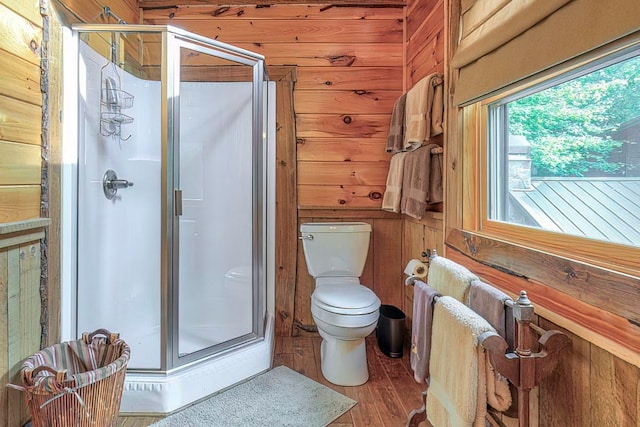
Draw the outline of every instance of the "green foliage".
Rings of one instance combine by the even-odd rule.
[[[520,99],[508,104],[510,134],[525,136],[531,145],[532,166],[537,176],[582,176],[589,172],[598,171],[599,174],[614,174],[621,168],[621,164],[610,161],[611,152],[621,147],[622,142],[612,140],[609,135],[627,121],[640,116],[640,57],[635,57]]]

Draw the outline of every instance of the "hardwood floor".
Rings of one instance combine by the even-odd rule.
[[[415,382],[413,378],[413,373],[410,367],[409,351],[406,347],[402,358],[389,358],[379,350],[374,333],[366,339],[368,365],[370,376],[369,381],[362,386],[352,387],[336,386],[326,381],[321,374],[320,361],[320,338],[315,336],[287,337],[277,337],[274,359],[274,367],[284,365],[357,401],[356,406],[329,425],[335,427],[358,427],[367,426],[398,427],[406,425],[409,412],[422,406],[421,395],[424,386]],[[121,417],[118,426],[123,427],[145,427],[158,420],[158,418],[144,417]]]

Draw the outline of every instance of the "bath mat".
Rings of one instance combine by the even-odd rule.
[[[152,425],[156,427],[180,427],[184,426],[231,427],[263,426],[268,427],[324,427],[354,406],[357,402],[284,366],[279,366],[246,382],[215,395],[208,399],[174,414]]]

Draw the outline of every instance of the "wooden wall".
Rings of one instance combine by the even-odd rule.
[[[40,217],[41,147],[42,98],[40,86],[40,70],[42,34],[42,20],[37,2],[25,2],[18,0],[0,0],[0,115],[2,119],[0,123],[0,224]]]
[[[24,401],[24,395],[19,391],[5,387],[7,383],[22,384],[19,372],[25,359],[40,349],[41,335],[40,315],[41,311],[40,296],[40,274],[41,270],[40,241],[44,236],[43,226],[48,225],[48,220],[36,219],[0,225],[0,426],[18,427],[24,424],[30,417]]]
[[[286,335],[314,329],[310,308],[310,297],[314,284],[307,272],[301,245],[296,241],[299,223],[310,221],[362,220],[372,223],[373,229],[369,258],[363,282],[374,289],[385,304],[402,305],[402,277],[401,246],[402,221],[399,216],[386,214],[380,211],[390,156],[384,150],[392,106],[403,90],[403,7],[338,6],[333,4],[315,4],[220,6],[189,5],[189,1],[178,2],[178,6],[168,7],[167,2],[142,1],[144,23],[173,25],[199,34],[265,55],[267,66],[294,65],[297,76],[293,92],[293,123],[278,117],[278,130],[285,122],[295,127],[294,139],[278,142],[279,175],[285,177],[283,182],[296,185],[282,197],[278,197],[278,205],[285,203],[298,208],[298,221],[283,223],[288,232],[279,233],[279,247],[298,248],[297,253],[282,253],[278,258],[276,293],[276,333]]]
[[[263,54],[268,65],[296,65],[298,69],[294,94],[295,120],[297,140],[297,172],[298,204],[300,208],[376,208],[381,206],[389,158],[384,148],[393,103],[402,92],[403,46],[402,7],[339,7],[332,5],[295,5],[247,6],[183,6],[144,10],[144,23],[171,24],[208,37]]]

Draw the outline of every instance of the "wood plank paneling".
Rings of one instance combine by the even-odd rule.
[[[298,185],[298,201],[299,205],[307,207],[312,207],[316,206],[321,207],[351,208],[378,208],[385,189],[384,185],[371,186],[359,185]]]
[[[236,19],[216,19],[213,26],[210,18],[199,20],[192,19],[188,21],[188,30],[203,36],[216,40],[232,44],[247,42],[274,43],[326,43],[329,39],[333,43],[339,42],[354,43],[401,43],[403,35],[402,28],[402,23],[397,20],[369,20],[365,26],[358,20],[300,20],[280,19],[258,20]],[[170,24],[173,20],[154,20],[152,24]]]
[[[541,426],[589,425],[590,411],[589,405],[591,389],[590,357],[591,359],[590,344],[568,331],[544,319],[540,319],[540,326],[546,330],[559,330],[566,334],[571,340],[571,346],[565,349],[554,372],[545,379],[539,386],[539,417]],[[570,403],[567,402],[567,397],[570,397]]]
[[[24,101],[34,105],[42,105],[42,94],[40,88],[40,67],[32,63],[23,60],[13,55],[2,53],[0,56],[0,81],[2,81],[2,85],[0,85],[0,95]]]
[[[72,23],[80,22],[89,23],[108,23],[113,24],[118,22],[112,17],[108,18],[103,15],[103,6],[108,5],[113,13],[123,20],[130,24],[134,24],[138,23],[139,17],[139,10],[130,2],[126,0],[113,0],[106,3],[100,0],[57,0],[61,7],[72,14],[70,21]]]
[[[384,162],[389,162],[390,159],[389,154],[385,152],[386,140],[381,138],[370,138],[365,140],[357,138],[299,138],[297,146],[297,157],[298,161],[323,161]]]
[[[273,4],[289,4],[293,5],[300,4],[326,4],[326,0],[309,0],[302,2],[298,0],[254,0],[252,4],[269,7]],[[142,8],[162,8],[175,6],[176,0],[140,0],[139,3]],[[368,0],[366,4],[370,6],[405,6],[405,0]],[[358,6],[362,5],[362,0],[339,0],[331,2],[332,5],[345,6]],[[181,0],[180,5],[204,5],[211,4],[209,0]],[[228,0],[223,4],[232,5],[241,5],[246,4],[246,0]]]
[[[42,111],[40,106],[31,104],[4,96],[0,96],[0,117],[4,118],[0,122],[0,140],[19,142],[29,144],[40,145],[41,141],[41,119]]]
[[[404,284],[402,260],[402,239],[397,237],[402,236],[402,220],[373,219],[372,230],[374,257],[374,275],[373,290],[380,299],[382,303],[392,305],[402,309]]]
[[[35,186],[0,186],[0,199],[2,202],[0,205],[0,223],[18,221],[24,219],[38,218],[40,215],[40,194],[41,192],[40,185]]]
[[[296,88],[300,90],[362,90],[366,87],[367,90],[381,90],[402,91],[402,67],[367,67],[363,68],[309,67],[304,67],[299,70]]]
[[[0,4],[0,49],[39,67],[40,65],[40,48],[42,40],[42,27],[28,21],[7,7],[4,2]]]
[[[40,158],[41,147],[34,145],[22,144],[0,141],[0,183],[3,185],[40,185],[40,179],[41,163]]]
[[[296,112],[300,114],[333,114],[338,113],[345,114],[356,113],[379,114],[387,114],[392,110],[394,103],[401,94],[399,91],[370,91],[366,90],[340,91],[327,90],[325,91],[305,90],[297,90],[295,94],[295,100]]]
[[[374,8],[357,5],[350,7],[340,7],[335,4],[324,4],[320,5],[308,4],[277,4],[272,2],[266,7],[255,4],[249,5],[245,4],[234,6],[228,4],[223,6],[203,4],[199,5],[172,5],[171,7],[153,8],[146,9],[146,4],[141,2],[144,12],[145,22],[153,22],[166,21],[171,24],[171,20],[190,20],[208,18],[216,18],[220,19],[231,18],[239,18],[255,20],[264,19],[284,19],[307,20],[325,19],[340,20],[375,20],[386,19],[397,20],[399,15],[397,8]]]
[[[388,128],[390,119],[390,115],[377,115],[361,114],[355,115],[319,114],[298,114],[296,118],[297,133],[298,137],[306,138],[319,137],[337,138],[345,137],[350,138],[357,137],[365,139],[370,138],[386,138],[388,134]]]
[[[364,185],[366,186],[385,185],[386,181],[386,172],[388,165],[382,162],[301,162],[298,166],[298,185],[314,185],[321,183],[324,185]]]

